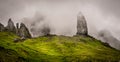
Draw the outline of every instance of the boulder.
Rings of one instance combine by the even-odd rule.
[[[26,24],[22,23],[20,25],[19,32],[19,36],[22,38],[31,38],[31,35],[28,29],[25,25]]]
[[[8,24],[6,28],[7,31],[11,32],[16,33],[16,29],[14,24],[12,20],[11,21],[11,17],[8,22]]]
[[[75,34],[80,35],[88,35],[87,23],[86,22],[85,17],[81,14],[83,13],[79,13],[77,17],[77,33]]]
[[[22,37],[20,38],[15,38],[14,41],[15,43],[24,41],[25,40],[27,39]]]
[[[16,42],[20,42],[22,40],[19,38],[15,38],[14,40],[15,44]]]
[[[0,32],[4,31],[5,29],[4,25],[0,23]]]

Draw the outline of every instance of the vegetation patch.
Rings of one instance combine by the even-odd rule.
[[[0,32],[0,62],[116,62],[120,61],[120,51],[117,50],[108,46],[105,46],[107,45],[102,43],[102,42],[91,37],[79,36],[70,37],[64,36],[43,36],[36,38],[28,39],[22,42],[19,42],[15,43],[14,40],[15,38],[19,38],[19,37],[12,33],[6,32]]]

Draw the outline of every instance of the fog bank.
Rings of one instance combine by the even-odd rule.
[[[39,36],[43,34],[39,32],[43,27],[48,26],[51,30],[51,34],[63,35],[68,36],[72,36],[76,34],[77,18],[77,14],[80,12],[82,12],[85,17],[87,21],[88,27],[88,31],[89,35],[93,36],[99,39],[98,33],[100,32],[98,31],[104,30],[106,29],[112,33],[112,37],[113,35],[116,39],[120,40],[120,23],[119,25],[120,21],[120,7],[119,9],[120,4],[120,0],[114,0],[116,1],[111,0],[107,0],[103,1],[99,0],[0,0],[0,22],[6,25],[9,18],[13,18],[12,19],[15,23],[18,22],[24,22],[29,28],[33,36]]]

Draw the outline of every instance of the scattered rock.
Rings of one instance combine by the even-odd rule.
[[[81,14],[83,13],[79,13],[77,17],[77,33],[75,34],[80,35],[88,35],[87,23],[86,22],[85,17]]]
[[[26,38],[25,37],[21,37],[21,39],[23,42]]]
[[[25,40],[27,39],[23,37],[20,38],[15,38],[14,41],[15,43],[24,41]]]
[[[15,44],[16,42],[20,42],[22,40],[19,38],[15,38],[14,40]]]

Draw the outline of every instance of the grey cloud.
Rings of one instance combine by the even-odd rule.
[[[120,7],[119,9],[120,4],[120,0],[85,0],[0,0],[0,22],[1,22],[6,25],[8,18],[12,18],[15,23],[18,22],[24,22],[29,28],[30,29],[34,32],[39,33],[38,37],[40,35],[40,31],[44,25],[48,25],[51,29],[51,33],[53,34],[62,35],[71,36],[76,34],[76,26],[77,22],[76,17],[77,19],[77,14],[81,11],[84,15],[87,21],[88,27],[89,35],[93,36],[99,39],[98,32],[101,30],[105,29],[109,30],[112,34],[112,35],[118,39],[120,39],[119,33],[120,29],[119,25],[120,21]]]

